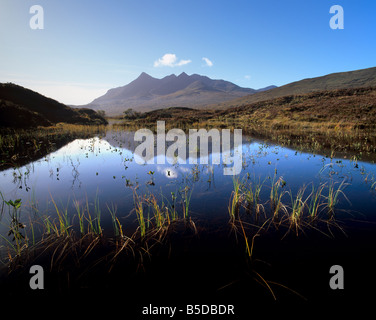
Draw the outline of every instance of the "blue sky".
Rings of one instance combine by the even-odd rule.
[[[372,0],[294,0],[200,1],[110,0],[106,1],[72,0],[0,0],[0,82],[14,82],[68,104],[83,104],[88,103],[111,88],[125,85],[144,72],[158,78],[174,73],[197,73],[217,79],[225,79],[244,87],[259,88],[274,84],[279,86],[300,79],[319,76],[334,72],[348,71],[376,66],[376,1]],[[344,30],[333,30],[329,27],[330,7],[337,4],[344,8]],[[31,30],[29,23],[33,15],[28,12],[33,5],[41,5],[44,10],[44,30]]]

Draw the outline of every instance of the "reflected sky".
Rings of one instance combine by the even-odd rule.
[[[41,159],[19,168],[0,171],[0,190],[5,200],[22,199],[22,212],[28,212],[32,203],[37,205],[40,214],[55,215],[51,197],[60,207],[67,207],[74,216],[73,199],[82,205],[87,201],[91,204],[98,197],[103,215],[104,228],[110,228],[110,218],[107,207],[116,204],[117,208],[117,215],[123,218],[122,222],[132,224],[135,220],[133,209],[133,191],[136,187],[138,194],[153,193],[161,199],[171,200],[171,193],[178,194],[187,186],[192,190],[191,205],[190,209],[193,216],[208,220],[228,219],[228,205],[233,187],[233,177],[222,174],[225,164],[211,165],[213,154],[209,154],[208,164],[161,164],[137,164],[134,158],[135,145],[132,132],[113,132],[109,131],[105,137],[82,140],[78,139]],[[339,183],[344,180],[348,184],[345,189],[345,193],[350,203],[342,199],[340,205],[365,219],[375,220],[374,209],[376,205],[376,192],[372,185],[375,181],[375,164],[351,161],[347,159],[330,158],[268,144],[245,137],[242,146],[242,171],[236,178],[264,182],[263,199],[267,200],[273,176],[283,177],[287,189],[295,193],[303,186],[315,185],[332,181]],[[5,219],[1,220],[0,233],[8,229]]]

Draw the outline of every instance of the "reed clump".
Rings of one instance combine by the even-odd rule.
[[[170,200],[162,196],[160,201],[154,194],[139,195],[134,189],[134,207],[132,211],[136,214],[137,226],[133,233],[125,230],[118,216],[117,206],[113,204],[106,204],[107,212],[102,212],[97,192],[93,202],[89,203],[88,199],[82,202],[74,199],[71,206],[58,203],[51,194],[50,196],[53,207],[50,214],[40,212],[36,203],[31,202],[29,216],[25,215],[21,216],[21,208],[26,208],[21,199],[6,201],[2,198],[1,209],[1,217],[8,211],[9,219],[2,219],[2,224],[9,227],[8,235],[0,235],[3,241],[0,245],[1,260],[8,272],[41,260],[49,265],[50,270],[60,270],[66,264],[78,266],[91,257],[95,257],[106,262],[109,269],[112,269],[114,264],[121,255],[128,254],[135,259],[137,255],[142,262],[144,253],[148,255],[153,247],[163,242],[176,224],[183,223],[185,227],[197,233],[196,225],[191,218],[189,205],[192,192],[188,187],[178,192],[182,195],[181,204],[181,210],[178,209],[177,197],[173,192]],[[102,221],[103,215],[108,212],[113,226],[112,233],[103,231]],[[28,220],[27,225],[22,222]]]
[[[307,186],[302,186],[295,193],[287,189],[287,183],[282,176],[270,178],[270,186],[264,185],[268,178],[261,182],[261,179],[250,180],[249,175],[241,180],[234,180],[234,189],[231,194],[228,209],[231,228],[244,237],[248,256],[252,257],[253,246],[255,238],[261,234],[261,232],[266,232],[273,227],[276,230],[286,230],[285,234],[292,232],[297,236],[301,233],[304,233],[306,229],[311,229],[325,232],[319,225],[328,227],[329,233],[331,235],[330,227],[335,226],[342,230],[337,223],[335,218],[336,212],[342,211],[340,207],[341,201],[345,200],[350,203],[344,192],[346,185],[345,180],[336,183],[332,181],[321,183],[318,186],[311,182],[311,187]]]

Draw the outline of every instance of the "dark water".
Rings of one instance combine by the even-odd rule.
[[[62,209],[66,208],[72,224],[77,223],[73,200],[84,206],[87,201],[92,209],[98,201],[101,213],[101,223],[105,233],[111,235],[113,231],[108,207],[116,205],[118,216],[126,232],[132,233],[137,226],[133,197],[135,188],[139,195],[153,193],[160,201],[171,202],[174,194],[179,211],[185,190],[191,192],[190,216],[208,232],[216,230],[229,222],[228,204],[234,187],[234,177],[223,173],[224,165],[211,165],[212,153],[207,164],[137,164],[134,154],[135,146],[132,132],[108,131],[105,137],[74,141],[41,159],[19,168],[0,172],[0,190],[5,200],[22,199],[21,222],[27,225],[30,215],[55,217],[56,213],[52,200]],[[376,198],[375,183],[376,165],[354,159],[332,158],[324,155],[305,153],[243,137],[241,173],[236,178],[246,183],[250,181],[263,183],[260,200],[266,208],[273,179],[282,177],[285,182],[284,189],[295,195],[301,187],[306,186],[308,196],[312,185],[326,184],[322,195],[327,195],[329,185],[333,183],[336,188],[344,181],[343,189],[336,207],[336,220],[340,228],[303,231],[299,236],[284,237],[284,232],[272,232],[256,239],[254,253],[258,260],[273,266],[272,279],[282,279],[290,287],[312,298],[317,294],[326,297],[340,299],[343,294],[328,289],[329,267],[334,264],[347,265],[348,282],[353,294],[362,294],[368,271],[374,267],[370,259],[375,255],[376,225]],[[9,218],[5,207],[2,214],[0,232],[6,238],[9,227]],[[222,251],[217,241],[208,237],[208,250]],[[284,201],[288,202],[291,195],[285,194]],[[240,286],[238,281],[234,286]]]
[[[127,217],[134,207],[133,192],[136,186],[139,194],[153,193],[159,197],[162,195],[171,202],[171,191],[177,196],[187,185],[192,192],[190,208],[192,215],[208,220],[223,217],[228,218],[228,205],[233,186],[233,176],[223,174],[224,165],[211,165],[212,153],[207,164],[189,164],[137,164],[134,157],[134,145],[132,133],[108,132],[106,137],[74,141],[41,159],[19,168],[6,170],[1,172],[0,190],[5,200],[22,198],[22,211],[27,212],[31,204],[37,206],[39,213],[53,215],[55,209],[52,204],[51,198],[57,203],[59,208],[73,208],[73,199],[84,205],[87,198],[91,205],[97,198],[101,207],[103,223],[107,223],[106,217],[107,205],[116,204],[118,216]],[[305,153],[273,145],[269,145],[244,137],[242,152],[242,169],[240,174],[234,177],[242,181],[263,182],[261,200],[268,200],[273,177],[282,177],[286,183],[285,188],[295,194],[300,187],[307,186],[307,195],[311,184],[317,185],[333,181],[336,188],[343,180],[345,184],[344,193],[348,200],[343,196],[339,196],[339,207],[348,211],[347,217],[369,221],[376,221],[375,205],[376,201],[375,181],[376,164],[346,159],[329,158],[322,155]]]

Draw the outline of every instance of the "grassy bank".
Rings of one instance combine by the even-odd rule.
[[[167,128],[177,127],[185,129],[194,128],[241,128],[247,134],[288,146],[298,147],[310,150],[328,149],[334,152],[348,152],[359,156],[376,153],[376,87],[363,88],[323,91],[301,95],[288,96],[243,106],[235,107],[224,110],[198,110],[186,108],[172,108],[139,114],[131,119],[125,119],[123,124],[127,127],[148,126],[155,126],[157,120],[165,120]]]

